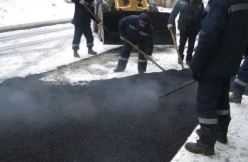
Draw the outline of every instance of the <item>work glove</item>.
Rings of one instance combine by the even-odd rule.
[[[120,36],[120,39],[124,41],[126,40],[126,37],[124,36]]]
[[[191,76],[195,81],[199,81],[199,72],[195,72],[191,71]]]
[[[146,60],[150,60],[151,56],[150,56],[146,54],[145,56],[144,54],[144,56]]]
[[[79,3],[83,5],[85,2],[84,0],[80,0]]]
[[[172,24],[168,24],[167,26],[169,30],[173,29],[173,25]]]

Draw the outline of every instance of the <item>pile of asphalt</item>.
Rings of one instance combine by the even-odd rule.
[[[38,77],[15,78],[7,80],[0,85],[0,153],[1,161],[29,162],[61,162],[63,161],[74,162],[153,162],[170,161],[187,139],[197,124],[197,118],[195,110],[195,98],[197,85],[195,83],[160,100],[161,108],[159,108],[156,102],[155,97],[160,94],[168,91],[186,82],[191,80],[188,70],[178,71],[170,70],[165,73],[157,73],[138,75],[123,78],[97,81],[93,81],[88,84],[83,86],[77,85],[60,85],[50,84],[40,81]]]

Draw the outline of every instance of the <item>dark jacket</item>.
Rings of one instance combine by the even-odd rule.
[[[189,14],[190,10],[190,1],[188,0],[178,0],[175,5],[172,11],[169,19],[168,24],[172,24],[175,28],[175,20],[178,14],[179,12],[180,14],[178,22],[178,29],[181,31],[186,31],[187,27]],[[195,3],[194,12],[194,28],[197,35],[200,30],[201,28],[204,10],[204,5],[202,2],[202,0],[195,0],[194,3]]]
[[[91,23],[91,19],[93,19],[96,23],[97,21],[91,14],[83,5],[78,2],[81,0],[72,0],[73,3],[75,3],[75,8],[74,17],[72,21],[72,25],[73,24],[78,27],[83,27],[85,25],[89,25]],[[93,5],[94,0],[85,0],[85,3],[88,8],[92,11],[93,14],[94,12],[94,3]]]
[[[247,42],[246,49],[244,55],[246,57],[248,57],[248,36],[247,38]]]
[[[119,21],[119,29],[120,35],[125,37],[129,40],[134,43],[144,43],[146,47],[146,51],[144,51],[146,54],[151,55],[153,50],[153,28],[151,24],[150,24],[145,28],[141,28],[139,25],[139,16],[137,15],[132,15],[124,18]]]
[[[203,15],[203,18],[204,20],[212,4],[212,2],[215,0],[209,0],[206,7],[205,7]]]
[[[199,35],[198,45],[196,48],[190,67],[192,71],[202,74],[210,76],[227,78],[236,75],[240,66],[241,60],[245,51],[246,46],[247,42],[248,30],[248,8],[243,7],[243,5],[248,6],[248,0],[214,0],[204,21],[201,31]]]
[[[239,69],[237,76],[239,81],[241,81],[245,83],[248,83],[248,43],[247,41],[246,50],[244,54],[244,58],[245,57],[244,61]],[[240,83],[236,83],[239,85],[240,87]],[[247,40],[248,42],[248,39]]]

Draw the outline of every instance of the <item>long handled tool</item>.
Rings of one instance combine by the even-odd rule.
[[[123,40],[126,41],[128,43],[140,53],[143,55],[144,55],[144,56],[146,59],[151,61],[152,62],[163,71],[166,72],[166,70],[153,60],[152,57],[146,54],[132,43],[128,40],[127,39]]]
[[[151,61],[158,67],[163,71],[165,72],[167,71],[163,68],[153,60],[150,56],[146,54],[138,48],[132,43],[128,40],[126,39],[124,40],[128,43],[140,53],[143,54],[145,58]],[[82,5],[88,10],[90,14],[100,22],[101,22],[101,24],[105,30],[109,33],[111,33],[103,24],[101,20],[93,13],[92,12],[87,6],[87,4],[86,6],[84,2]]]
[[[176,49],[180,63],[181,63],[182,69],[184,69],[184,67],[182,59],[180,54],[179,51],[176,40],[175,36],[172,30],[173,29],[169,29],[174,43],[174,45]]]
[[[100,24],[101,22],[101,24],[105,30],[109,33],[111,33],[103,24],[103,22],[93,13],[85,3],[87,3],[85,2],[83,3],[81,3],[88,11]]]
[[[159,99],[163,97],[167,96],[183,88],[190,85],[196,81],[194,80],[192,80],[174,89],[173,90],[166,93],[159,95],[161,96],[156,97],[156,100],[159,107],[161,108],[160,104],[159,103]]]

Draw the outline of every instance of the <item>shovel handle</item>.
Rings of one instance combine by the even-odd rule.
[[[109,33],[111,32],[104,26],[102,21],[93,13],[92,12],[87,6],[88,5],[84,4],[83,5],[94,18],[97,19],[100,24],[101,22],[101,24],[105,30]]]
[[[143,55],[144,55],[144,57],[152,62],[163,71],[166,72],[166,70],[154,61],[150,56],[146,54],[141,50],[134,45],[133,43],[126,39],[124,40],[128,43],[140,53]]]
[[[176,88],[169,92],[163,94],[159,96],[159,98],[164,97],[179,90],[189,85],[190,85],[196,81],[194,80],[192,80]]]
[[[174,45],[176,49],[178,56],[179,59],[182,67],[183,70],[184,68],[184,67],[182,59],[180,54],[179,51],[176,40],[175,36],[171,28],[169,29],[174,43]]]

